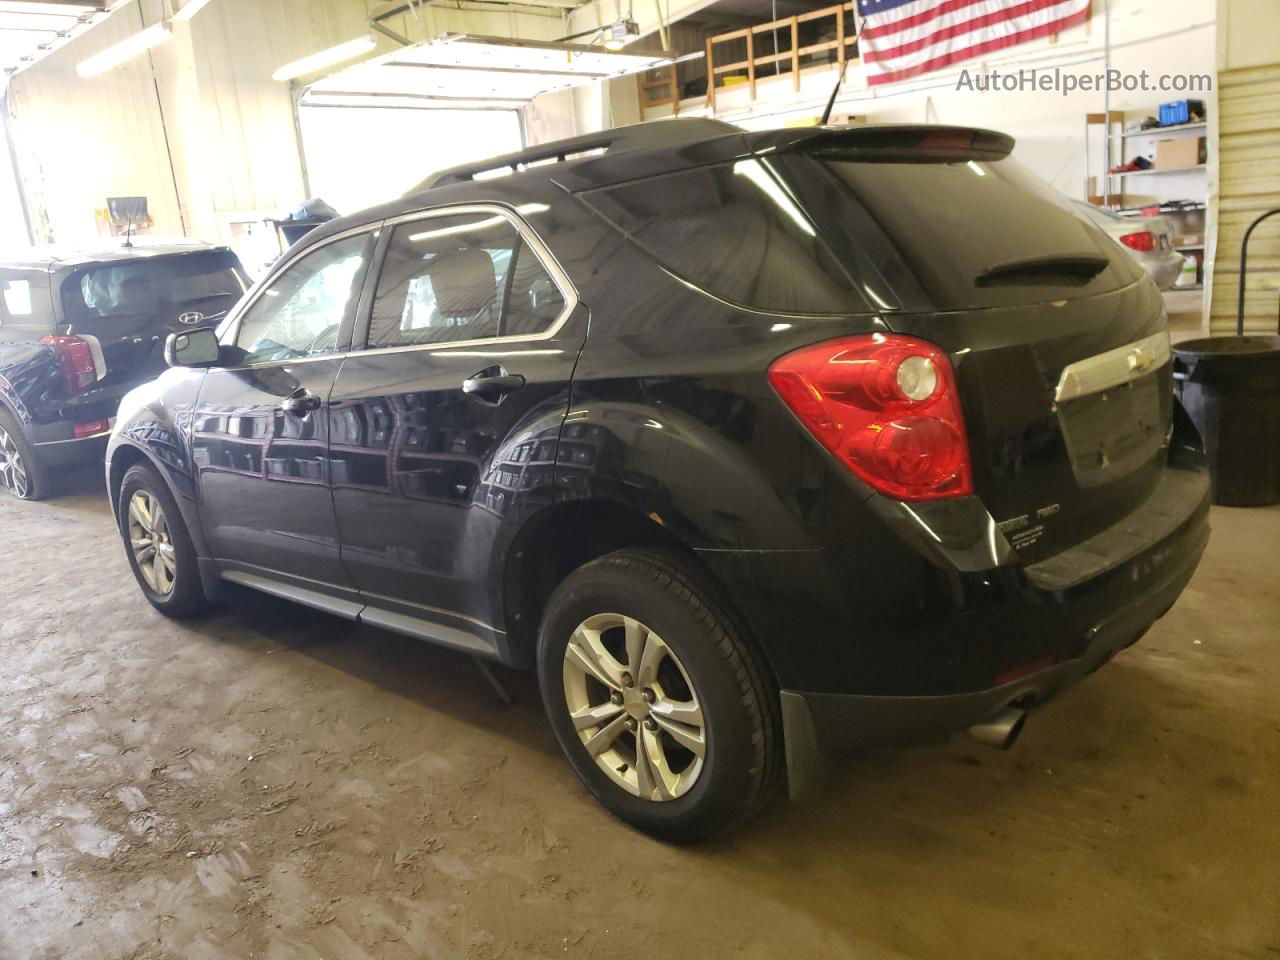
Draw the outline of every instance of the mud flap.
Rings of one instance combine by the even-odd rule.
[[[793,802],[801,802],[818,794],[829,777],[831,764],[820,744],[808,701],[801,694],[783,690],[780,695],[789,796]]]

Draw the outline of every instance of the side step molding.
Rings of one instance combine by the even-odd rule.
[[[493,641],[477,632],[408,616],[358,602],[340,599],[300,586],[242,570],[225,570],[220,574],[223,579],[279,598],[289,600],[352,621],[368,624],[475,656],[497,659],[497,648]]]

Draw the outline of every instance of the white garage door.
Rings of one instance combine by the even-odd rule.
[[[514,110],[468,110],[393,108],[366,106],[306,106],[299,107],[299,119],[311,192],[346,214],[399,196],[435,171],[466,162],[523,149],[520,113]]]

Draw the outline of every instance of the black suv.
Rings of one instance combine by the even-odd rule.
[[[0,485],[21,499],[40,500],[54,493],[60,469],[101,460],[120,398],[132,388],[164,371],[163,346],[168,333],[220,321],[248,287],[238,257],[229,248],[198,243],[151,243],[139,240],[136,245],[81,251],[33,249],[16,259],[0,259]]]
[[[624,820],[665,839],[694,839],[741,822],[786,778],[794,796],[814,788],[830,756],[858,745],[931,737],[961,728],[1007,746],[1031,709],[1135,641],[1179,597],[1207,543],[1207,483],[1197,438],[1173,403],[1165,313],[1157,289],[1120,247],[1009,157],[1013,141],[997,132],[943,127],[820,128],[752,133],[710,120],[678,119],[577,138],[438,175],[402,199],[320,227],[289,253],[217,329],[170,338],[171,371],[125,398],[108,453],[108,486],[130,561],[147,599],[172,617],[198,612],[226,580],[538,673],[547,714],[570,763],[599,801]]]

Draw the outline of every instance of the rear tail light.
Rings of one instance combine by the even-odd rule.
[[[1151,231],[1142,231],[1124,235],[1119,238],[1121,243],[1136,251],[1143,252],[1153,252],[1156,247],[1156,237]]]
[[[894,334],[873,334],[829,340],[799,349],[776,360],[767,374],[772,387],[812,435],[870,487],[897,500],[928,500],[972,494],[971,463],[953,370],[947,355],[929,342]]]
[[[73,396],[83,391],[98,379],[98,372],[93,349],[88,341],[78,336],[64,335],[43,337],[40,341],[53,349],[69,393]]]

